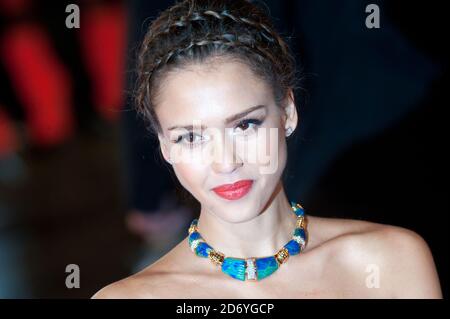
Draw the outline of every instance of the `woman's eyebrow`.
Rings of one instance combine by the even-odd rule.
[[[264,105],[256,105],[244,111],[231,116],[226,118],[225,123],[228,124],[235,121],[239,119],[256,110],[264,108],[264,109],[268,108]]]
[[[194,131],[194,129],[197,129],[206,130],[206,126],[205,125],[195,126],[195,127],[192,125],[187,125],[183,126],[175,125],[176,126],[172,126],[167,129],[168,131],[176,129],[183,129],[189,131]]]

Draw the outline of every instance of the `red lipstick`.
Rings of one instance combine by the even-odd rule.
[[[250,190],[252,186],[253,182],[253,180],[241,180],[231,184],[224,184],[219,186],[212,189],[217,195],[223,198],[230,200],[236,200],[246,195]]]

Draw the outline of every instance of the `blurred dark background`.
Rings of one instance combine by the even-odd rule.
[[[152,18],[174,1],[66,1],[0,0],[0,298],[87,298],[107,284],[125,277],[151,263],[185,236],[187,223],[198,213],[198,205],[180,186],[159,156],[156,144],[132,109],[131,91],[134,78],[135,50]],[[295,93],[301,123],[289,143],[290,151],[285,181],[289,197],[302,203],[311,215],[352,218],[402,226],[417,231],[428,243],[434,256],[445,298],[448,294],[448,230],[448,191],[446,179],[444,112],[448,104],[448,52],[445,47],[444,10],[431,2],[416,4],[397,1],[315,1],[311,0],[285,1],[257,1],[269,11],[280,33],[287,38],[295,53],[302,73],[302,88]],[[380,6],[380,29],[367,29],[365,7],[372,3]],[[66,28],[66,6],[73,3],[80,7],[80,28]],[[80,288],[67,289],[65,283],[69,263],[80,267]]]

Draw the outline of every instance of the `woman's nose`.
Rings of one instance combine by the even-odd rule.
[[[224,138],[222,137],[219,141],[214,144],[214,151],[212,165],[212,169],[217,173],[224,174],[228,174],[233,172],[240,167],[243,166],[243,162],[240,158],[236,152],[236,147],[233,142],[233,139]]]

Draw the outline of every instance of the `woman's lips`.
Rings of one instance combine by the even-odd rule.
[[[236,200],[246,195],[250,190],[252,186],[253,182],[253,180],[241,180],[231,184],[227,184],[221,185],[212,189],[217,195],[223,198],[230,200]]]

